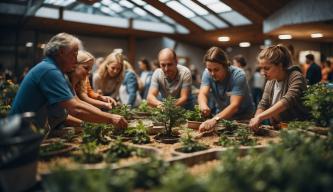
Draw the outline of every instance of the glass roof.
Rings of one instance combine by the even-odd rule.
[[[102,0],[96,3],[92,6],[84,4],[75,0],[45,0],[44,5],[59,7],[60,6],[65,7],[65,11],[73,11],[95,15],[114,17],[125,19],[130,19],[139,24],[131,25],[135,28],[139,26],[137,29],[142,29],[150,31],[157,31],[169,33],[189,33],[189,30],[184,26],[178,23],[158,9],[142,0]],[[159,0],[159,1],[175,11],[179,13],[206,31],[242,25],[251,24],[251,21],[234,10],[220,0]]]

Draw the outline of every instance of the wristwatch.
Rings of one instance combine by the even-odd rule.
[[[214,119],[214,121],[215,119],[217,123],[221,118],[219,116],[215,116]]]

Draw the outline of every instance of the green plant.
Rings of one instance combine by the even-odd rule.
[[[75,159],[80,162],[83,163],[97,163],[102,161],[103,160],[103,156],[96,151],[97,147],[96,142],[89,142],[87,143],[86,143],[81,146],[81,150],[82,154],[81,155],[76,157]]]
[[[333,115],[333,89],[328,88],[327,84],[321,83],[320,84],[316,84],[311,86],[306,90],[303,98],[305,107],[308,107],[313,118],[319,125],[324,126],[329,126],[330,120],[332,119]]]
[[[249,146],[256,145],[256,139],[252,138],[251,136],[253,135],[250,129],[242,127],[241,127],[236,130],[235,138],[239,143],[240,145]]]
[[[0,103],[0,118],[5,117],[6,117],[11,108],[11,106],[9,105],[1,105]]]
[[[0,86],[0,104],[3,105],[11,105],[11,104],[15,97],[19,87],[20,86],[14,83],[10,80],[6,80],[8,81],[4,81]]]
[[[114,128],[110,125],[93,123],[85,123],[83,127],[84,127],[83,132],[83,142],[85,143],[89,142],[96,141],[97,144],[108,144],[109,142],[108,138],[106,137],[110,136]]]
[[[205,184],[207,187],[207,191],[297,191],[331,191],[333,184],[333,149],[332,140],[322,140],[317,137],[307,136],[298,131],[293,130],[291,131],[282,132],[281,136],[282,140],[280,144],[275,144],[266,150],[262,152],[253,151],[244,157],[239,158],[241,151],[226,151],[221,158],[221,163],[210,175]]]
[[[96,170],[92,169],[88,170],[84,169],[76,170],[67,170],[62,167],[58,167],[53,170],[51,174],[44,176],[42,181],[44,190],[50,192],[79,192],[77,191],[84,192],[90,192],[94,191],[105,192],[113,191],[109,185],[109,181],[112,174],[110,170],[106,169],[98,169]]]
[[[151,108],[152,110],[151,106],[150,108],[146,100],[143,100],[140,104],[137,109],[139,112],[145,112],[146,113],[151,112]]]
[[[221,134],[217,143],[219,145],[225,147],[237,146],[239,145],[237,141],[235,139],[227,137],[227,136],[222,134],[222,136]]]
[[[219,139],[217,143],[219,145],[225,147],[237,146],[241,145],[248,146],[256,145],[256,139],[251,137],[253,135],[249,128],[239,126],[236,130],[233,131],[234,137],[232,138],[227,137],[225,134],[221,134]]]
[[[169,98],[164,99],[162,106],[154,109],[153,114],[154,121],[161,122],[165,125],[165,130],[163,134],[164,135],[168,137],[172,137],[172,128],[179,125],[183,123],[185,123],[185,110],[181,107],[175,105],[176,100],[171,97],[167,97]]]
[[[121,158],[126,158],[131,156],[134,155],[135,151],[134,149],[128,146],[123,143],[120,137],[118,137],[110,146],[110,147],[107,153],[106,160],[108,162],[115,162],[119,160]]]
[[[64,149],[65,146],[63,142],[59,141],[61,142],[57,142],[45,145],[42,145],[40,148],[39,154],[42,156],[44,156],[51,152],[60,150]]]
[[[221,119],[223,120],[220,120],[219,124],[225,127],[225,129],[223,131],[224,134],[233,134],[238,127],[238,125],[232,121]]]
[[[307,121],[292,121],[288,123],[288,129],[307,129],[311,126],[314,126],[314,123]]]
[[[186,111],[186,114],[185,115],[187,120],[194,121],[198,121],[200,122],[205,120],[205,119],[202,115],[201,113],[198,105],[196,105],[194,111],[189,111],[191,110]]]
[[[139,121],[136,127],[130,127],[126,129],[124,135],[131,137],[132,142],[136,144],[145,144],[150,142],[150,138],[148,134],[148,130],[146,126],[144,125],[142,121]]]
[[[109,112],[113,114],[117,114],[122,116],[127,119],[132,119],[134,114],[131,110],[129,106],[125,104],[117,106],[113,108],[109,111]]]
[[[181,152],[186,153],[190,153],[198,151],[200,151],[208,149],[208,146],[200,143],[198,141],[194,140],[192,134],[191,136],[191,131],[193,130],[187,129],[185,133],[181,138],[182,147],[178,149]]]

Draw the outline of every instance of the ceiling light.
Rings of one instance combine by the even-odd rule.
[[[33,43],[31,42],[26,42],[26,45],[24,46],[28,47],[32,47],[33,45]]]
[[[312,33],[311,36],[311,38],[319,38],[323,37],[323,34],[321,33]]]
[[[251,43],[250,45],[250,42],[243,42],[239,43],[239,46],[242,47],[250,47]]]
[[[279,35],[278,38],[283,40],[288,39],[292,39],[292,36],[288,34],[282,34],[284,35]]]
[[[222,37],[218,37],[218,41],[225,42],[226,42],[230,41],[230,37],[226,36],[220,36]]]

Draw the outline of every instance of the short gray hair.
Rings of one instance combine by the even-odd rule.
[[[59,33],[51,38],[47,44],[45,45],[44,52],[44,56],[54,57],[59,51],[61,48],[65,48],[69,47],[74,44],[78,44],[79,47],[81,47],[81,41],[76,37],[70,34],[66,33]]]

